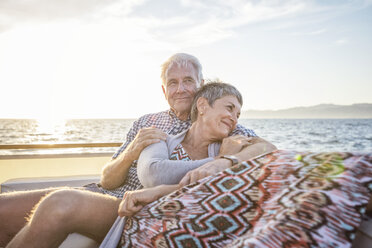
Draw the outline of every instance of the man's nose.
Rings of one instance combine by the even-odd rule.
[[[178,85],[177,90],[177,92],[183,92],[185,89],[184,85],[181,81]]]

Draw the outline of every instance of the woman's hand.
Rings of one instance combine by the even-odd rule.
[[[154,194],[151,193],[153,189],[154,188],[148,188],[150,189],[145,189],[133,191],[129,191],[125,192],[125,193],[122,200],[120,204],[118,213],[120,217],[127,216],[131,216],[135,213],[139,211],[143,206],[157,199]]]
[[[124,195],[119,207],[118,213],[120,217],[127,216],[131,216],[140,210],[146,205],[158,199],[164,195],[168,194],[175,190],[180,186],[177,185],[162,185],[151,188],[149,188],[133,191],[127,191]]]
[[[205,177],[216,174],[230,167],[232,163],[228,160],[224,159],[216,159],[214,160],[206,163],[198,168],[188,172],[182,179],[179,184],[180,187],[183,187],[189,184],[197,181]]]
[[[248,137],[240,135],[234,135],[236,136],[231,136],[223,139],[220,149],[220,153],[219,154],[220,156],[227,155],[231,155],[235,154],[239,152],[244,148],[252,144],[252,137]]]

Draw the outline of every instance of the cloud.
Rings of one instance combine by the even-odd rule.
[[[349,40],[345,38],[343,38],[336,41],[337,46],[338,45],[345,45],[349,43]]]
[[[323,34],[327,32],[327,29],[319,29],[319,30],[304,32],[298,32],[292,33],[292,35],[297,36],[314,36]]]
[[[0,31],[10,28],[16,27],[23,24],[42,23],[50,22],[69,19],[77,19],[81,20],[102,17],[102,14],[106,13],[117,14],[124,15],[130,13],[133,7],[144,2],[140,0],[128,0],[124,1],[114,0],[81,0],[77,1],[73,0],[30,0],[26,1],[20,0],[0,0],[0,20],[2,24],[0,27]]]
[[[30,0],[26,1],[16,0],[1,0],[0,5],[0,31],[9,28],[28,23],[46,23],[71,19],[95,25],[115,23],[118,27],[122,26],[129,27],[133,30],[138,29],[144,34],[146,38],[150,37],[165,45],[184,48],[202,45],[229,38],[239,34],[238,28],[263,23],[279,27],[288,27],[288,22],[292,25],[300,25],[301,20],[306,17],[311,20],[316,19],[329,18],[334,13],[351,11],[371,5],[371,0],[340,1],[335,4],[312,0],[270,0],[262,1],[230,0],[167,0],[159,1],[137,0],[78,0]],[[296,35],[317,35],[326,32],[325,28],[313,31],[294,34]],[[118,33],[128,29],[118,29]]]
[[[301,1],[295,3],[288,1],[280,4],[276,1],[251,2],[236,0],[229,1],[215,0],[194,1],[188,0],[180,0],[180,5],[172,7],[180,9],[176,9],[171,13],[165,12],[157,13],[143,5],[135,9],[133,13],[140,12],[142,16],[137,16],[135,23],[148,30],[154,38],[170,44],[177,44],[181,48],[198,46],[229,38],[237,35],[236,29],[242,26],[278,19],[284,17],[295,16],[302,12],[306,11],[306,4]],[[133,17],[129,18],[134,21]]]
[[[290,28],[317,21],[321,22],[335,16],[343,14],[363,8],[369,5],[368,1],[341,1],[337,3],[325,3],[322,1],[300,0],[278,1],[279,0],[256,1],[234,0],[227,1],[223,0],[179,0],[177,5],[174,0],[171,5],[174,10],[154,12],[154,7],[146,7],[147,3],[143,5],[136,6],[132,14],[136,13],[140,10],[141,15],[136,17],[143,28],[145,28],[156,39],[171,44],[178,44],[182,47],[191,47],[211,43],[239,35],[240,28],[261,23],[273,27]],[[300,32],[294,35],[319,35],[328,31],[324,28],[306,32]],[[165,1],[162,7],[166,9]]]

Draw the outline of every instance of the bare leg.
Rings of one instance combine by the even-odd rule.
[[[53,188],[48,189],[27,191],[23,191],[7,193],[0,194],[0,247],[4,247],[21,229],[26,223],[26,220],[34,206],[38,203],[43,196],[52,191],[57,189]]]
[[[114,197],[82,190],[65,189],[53,192],[44,198],[39,204],[30,221],[16,236],[9,244],[8,247],[58,247],[70,233],[76,232],[92,238],[101,243],[103,239],[118,215],[118,208],[121,200]]]

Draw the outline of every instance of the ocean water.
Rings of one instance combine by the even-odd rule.
[[[241,120],[240,123],[255,130],[258,135],[276,145],[280,149],[287,149],[301,151],[338,151],[361,152],[372,152],[372,119],[265,119],[263,120]]]
[[[259,136],[273,143],[280,149],[286,149],[302,151],[345,151],[372,152],[372,119],[240,119],[239,123],[254,130]],[[0,144],[30,144],[53,143],[80,143],[103,142],[123,142],[126,134],[135,119],[106,119],[68,120],[51,123],[34,120],[6,119],[0,119]],[[34,150],[30,149],[20,150],[0,150],[0,155],[23,154],[72,153],[77,152],[115,152],[116,148],[77,148],[73,149],[52,149]]]

